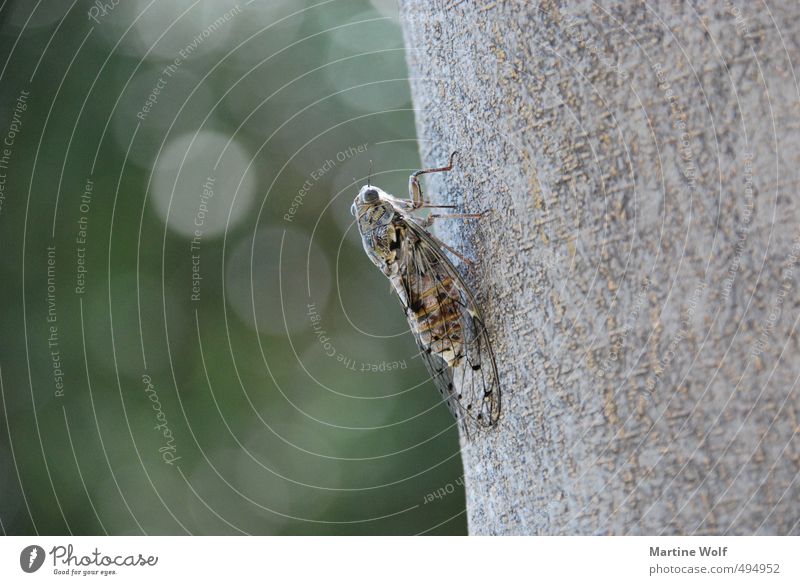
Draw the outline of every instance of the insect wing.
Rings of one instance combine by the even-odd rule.
[[[435,299],[447,297],[452,300],[429,308],[433,317],[443,321],[453,320],[454,311],[458,316],[456,322],[446,328],[444,337],[428,345],[412,322],[411,329],[421,350],[421,355],[432,378],[451,411],[468,433],[470,424],[488,428],[498,421],[500,410],[500,385],[494,356],[485,327],[473,296],[466,284],[432,235],[410,218],[405,218],[409,228],[406,283],[408,298],[417,299],[427,296]],[[436,286],[436,294],[431,296],[421,289]]]

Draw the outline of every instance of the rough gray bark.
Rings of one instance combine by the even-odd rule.
[[[470,533],[752,534],[800,534],[800,431],[798,338],[800,233],[796,200],[799,161],[797,60],[800,37],[800,11],[791,0],[756,5],[743,2],[494,2],[402,0],[401,6],[423,162],[438,165],[456,147],[463,153],[456,172],[431,177],[429,192],[452,199],[468,210],[492,209],[479,226],[450,225],[442,235],[477,261],[472,275],[494,342],[504,389],[500,427],[463,445]]]

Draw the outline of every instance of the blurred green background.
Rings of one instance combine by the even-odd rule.
[[[365,257],[348,211],[373,162],[373,183],[405,196],[408,173],[420,165],[399,18],[394,0],[256,1],[201,0],[5,1],[0,4],[0,190],[1,283],[0,526],[5,534],[461,534],[467,531],[456,426],[429,381],[390,285]]]

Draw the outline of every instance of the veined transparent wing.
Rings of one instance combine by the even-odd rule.
[[[406,217],[407,231],[404,245],[407,264],[403,282],[409,304],[406,313],[423,359],[433,380],[453,414],[467,433],[471,426],[490,427],[497,423],[500,412],[501,392],[495,359],[484,323],[474,298],[467,285],[444,252],[439,242],[412,218]]]

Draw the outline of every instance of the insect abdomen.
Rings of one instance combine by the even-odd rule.
[[[461,321],[462,315],[458,292],[452,279],[448,277],[438,280],[427,274],[418,274],[412,278],[418,282],[411,282],[411,291],[422,291],[410,296],[410,310],[409,319],[423,346],[432,353],[440,355],[453,368],[463,356],[462,347],[463,335]]]

